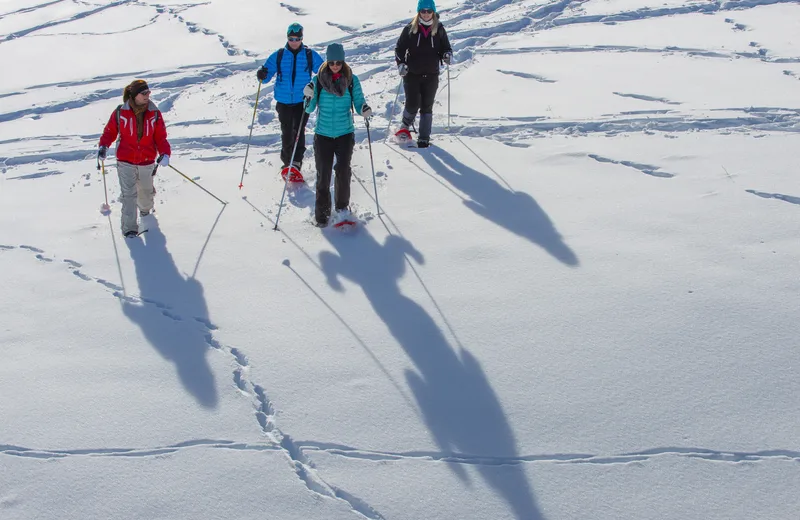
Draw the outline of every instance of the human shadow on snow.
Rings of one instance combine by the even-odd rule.
[[[466,468],[474,467],[489,486],[507,502],[518,519],[535,520],[542,519],[522,464],[491,464],[491,460],[518,459],[516,440],[498,398],[474,356],[461,346],[457,352],[453,349],[436,323],[421,306],[400,292],[399,281],[404,276],[408,257],[420,264],[424,262],[423,256],[405,239],[391,234],[382,246],[363,228],[356,235],[346,236],[327,229],[323,234],[337,251],[320,253],[320,264],[333,290],[344,291],[340,276],[359,285],[376,312],[413,362],[415,369],[408,369],[405,375],[427,426],[437,444],[445,456],[480,458],[481,462],[473,466],[454,462],[448,465],[466,484],[471,480]]]
[[[209,342],[211,325],[202,286],[195,278],[182,276],[166,246],[166,238],[160,230],[157,221],[153,218],[148,231],[139,238],[125,240],[134,263],[142,303],[134,303],[123,299],[123,311],[128,318],[139,326],[150,344],[166,359],[174,363],[183,386],[202,407],[216,408],[218,397],[213,374],[206,358],[210,346]]]
[[[570,266],[580,265],[577,256],[565,242],[546,213],[532,196],[524,192],[509,190],[493,179],[463,164],[449,153],[438,147],[419,150],[419,154],[435,172],[457,189],[469,196],[471,200],[464,201],[465,205],[477,214],[538,245],[559,261]]]

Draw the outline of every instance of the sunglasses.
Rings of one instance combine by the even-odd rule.
[[[137,95],[149,96],[151,92],[149,89],[138,93]]]
[[[435,12],[431,9],[422,9],[418,12],[421,14],[432,14]]]
[[[301,37],[289,37],[288,40],[290,42],[299,42],[303,40],[303,38]]]
[[[329,65],[334,66],[342,66],[344,63],[344,61],[328,61]]]

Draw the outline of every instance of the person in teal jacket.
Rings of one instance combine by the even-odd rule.
[[[368,119],[373,112],[366,103],[360,82],[345,61],[345,51],[341,44],[335,43],[328,46],[326,52],[326,62],[322,64],[317,75],[304,89],[304,94],[307,100],[306,112],[310,114],[318,110],[314,141],[314,151],[317,171],[315,217],[318,226],[323,227],[327,225],[331,214],[331,199],[330,186],[333,169],[335,171],[335,223],[351,218],[349,213],[351,170],[350,164],[355,143],[353,111],[357,110],[360,115]]]

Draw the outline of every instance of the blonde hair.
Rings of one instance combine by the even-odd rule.
[[[420,22],[420,15],[418,12],[414,17],[411,22],[411,33],[414,34],[418,33]],[[435,36],[437,33],[439,25],[439,14],[435,12],[432,18],[431,30],[431,34]]]

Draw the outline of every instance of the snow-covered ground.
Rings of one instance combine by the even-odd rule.
[[[478,519],[482,520],[795,519],[800,508],[800,159],[800,4],[795,0],[690,1],[622,0],[607,1],[453,0],[438,3],[457,61],[441,79],[430,150],[405,149],[386,141],[390,120],[396,124],[394,42],[416,7],[416,1],[150,1],[0,0],[0,425],[0,519]],[[380,212],[376,208],[367,129],[358,120],[352,203],[365,225],[351,235],[313,228],[312,116],[309,126],[308,187],[290,191],[274,231],[283,186],[278,175],[279,128],[270,84],[261,89],[243,189],[238,190],[257,90],[255,69],[284,39],[285,27],[296,20],[305,26],[306,43],[323,52],[329,42],[341,41],[376,113],[369,131]],[[224,206],[171,170],[158,170],[156,216],[143,220],[148,233],[132,241],[119,236],[119,190],[112,158],[107,163],[111,217],[100,215],[104,180],[95,167],[96,142],[125,85],[137,77],[148,80],[167,124],[176,168],[228,203]]]

